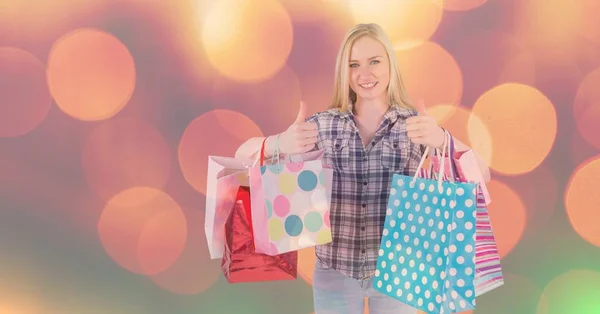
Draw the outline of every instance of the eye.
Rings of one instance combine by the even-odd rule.
[[[371,64],[377,64],[381,62],[378,60],[372,60]]]
[[[358,64],[356,63],[352,63],[351,65],[350,63],[350,68],[354,68],[358,66]]]

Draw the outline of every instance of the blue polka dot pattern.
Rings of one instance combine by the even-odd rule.
[[[296,236],[300,235],[303,229],[303,224],[302,220],[299,216],[295,215],[289,215],[285,220],[285,229],[287,233],[288,234],[292,236]]]
[[[476,184],[442,182],[440,191],[437,180],[418,178],[395,174],[392,180],[389,200],[373,286],[376,290],[427,313],[455,313],[475,308],[474,274],[475,262]]]
[[[307,191],[311,191],[315,189],[317,185],[318,181],[318,179],[314,172],[309,170],[303,170],[298,176],[298,185],[302,190]]]

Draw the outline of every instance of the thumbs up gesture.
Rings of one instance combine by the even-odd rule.
[[[442,148],[445,138],[445,133],[441,127],[437,123],[434,117],[430,116],[427,112],[424,102],[421,99],[417,104],[419,115],[410,117],[406,121],[406,128],[407,134],[411,141],[416,144],[420,144],[428,146],[431,148]]]
[[[306,152],[312,150],[317,141],[318,130],[316,124],[311,122],[305,122],[307,115],[307,109],[305,103],[301,101],[299,112],[296,119],[290,127],[279,136],[279,145],[280,153],[288,155],[291,154],[297,154]]]

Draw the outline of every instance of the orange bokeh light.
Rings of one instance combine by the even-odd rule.
[[[293,29],[290,17],[281,4],[274,0],[218,0],[211,6],[202,24],[202,40],[208,59],[221,74],[238,81],[260,81],[271,77],[283,67],[291,51],[293,42]]]
[[[512,175],[527,173],[539,166],[549,153],[554,143],[557,130],[557,117],[554,106],[547,97],[538,90],[526,85],[514,83],[507,83],[495,87],[483,94],[476,102],[472,110],[475,115],[479,117],[490,132],[494,151],[499,153],[492,155],[490,167],[499,172]],[[469,134],[477,134],[479,126],[473,121],[468,121]]]
[[[595,158],[587,160],[577,167],[570,178],[565,193],[565,206],[569,219],[570,223],[574,229],[583,239],[592,244],[600,247],[600,229],[597,222],[600,221],[600,213],[597,208],[600,208],[600,195],[598,191],[600,184],[600,157]]]
[[[445,10],[450,11],[466,11],[474,9],[479,7],[483,5],[488,1],[486,0],[443,0],[443,6]]]
[[[186,180],[190,185],[198,191],[204,194],[206,193],[208,162],[209,155],[233,157],[238,147],[247,140],[253,137],[260,137],[264,135],[259,127],[248,117],[240,113],[229,110],[212,110],[198,117],[189,124],[183,134],[180,141],[178,151],[179,164]]]
[[[356,0],[348,0],[349,4],[350,10],[356,23],[369,23],[374,22],[380,25],[388,35],[395,48],[400,49],[412,48],[421,44],[428,40],[436,31],[442,19],[443,13],[443,9],[442,0],[379,0],[375,6],[372,1]]]
[[[216,80],[213,89],[211,105],[216,108],[238,110],[245,113],[257,123],[262,125],[269,126],[270,130],[265,130],[265,134],[273,134],[281,132],[287,129],[294,121],[298,113],[301,96],[300,83],[296,75],[290,68],[286,66],[271,79],[261,82],[253,84],[244,84],[221,77]]]
[[[584,139],[595,147],[600,149],[600,93],[600,89],[597,88],[600,84],[600,68],[597,69],[589,73],[582,81],[575,97],[574,106],[573,110],[577,128]]]
[[[475,115],[469,110],[461,106],[447,105],[437,105],[428,109],[428,114],[436,118],[439,125],[446,129],[457,139],[474,150],[485,161],[489,164],[492,155],[491,136],[489,131],[483,123],[480,118]],[[472,130],[466,128],[470,122],[472,125]]]
[[[463,88],[463,79],[461,71],[454,57],[441,46],[434,42],[427,42],[414,48],[406,50],[396,50],[396,56],[398,59],[400,70],[408,95],[415,103],[419,100],[423,100],[427,106],[431,106],[439,104],[449,104],[458,105],[462,96]]]
[[[30,132],[38,126],[45,118],[51,106],[52,99],[47,87],[45,72],[45,65],[37,58],[29,52],[17,48],[9,47],[0,47],[0,92],[2,96],[2,103],[0,106],[0,137],[14,137],[21,136]]]
[[[298,273],[302,279],[310,285],[312,284],[313,275],[316,261],[315,248],[314,247],[310,248],[306,248],[298,251]]]
[[[135,87],[136,79],[136,74],[134,61],[126,46],[112,35],[100,30],[90,29],[78,29],[63,36],[55,42],[49,54],[48,60],[47,77],[50,91],[59,108],[68,115],[76,119],[87,121],[94,121],[107,119],[112,117],[122,110],[129,101]]]
[[[204,221],[205,215],[204,211],[192,208],[184,207],[184,213],[187,219],[187,243],[179,259],[169,268],[163,272],[151,277],[152,281],[159,286],[171,292],[186,295],[191,295],[205,292],[219,279],[222,273],[220,267],[221,259],[209,259],[207,243],[204,231]]]
[[[159,190],[147,187],[133,187],[115,195],[106,205],[99,219],[97,227],[100,239],[106,251],[116,263],[129,271],[137,274],[154,275],[167,269],[178,259],[184,247],[187,236],[186,220],[179,205],[167,194]]]
[[[507,185],[496,180],[492,179],[487,185],[490,195],[493,200],[488,206],[489,213],[493,231],[497,244],[500,257],[504,258],[510,253],[520,240],[526,226],[527,214],[523,203],[518,194]]]
[[[112,198],[116,193],[133,186],[146,186],[161,189],[165,186],[170,176],[171,168],[171,158],[169,146],[161,134],[150,125],[139,120],[129,119],[111,119],[96,127],[88,137],[83,147],[82,154],[82,166],[87,180],[94,192],[104,200]]]

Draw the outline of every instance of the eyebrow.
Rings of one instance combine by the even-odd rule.
[[[377,58],[381,58],[381,56],[374,56],[372,57],[371,57],[367,60],[372,60]],[[357,62],[359,61],[353,60],[348,61],[351,62]]]

